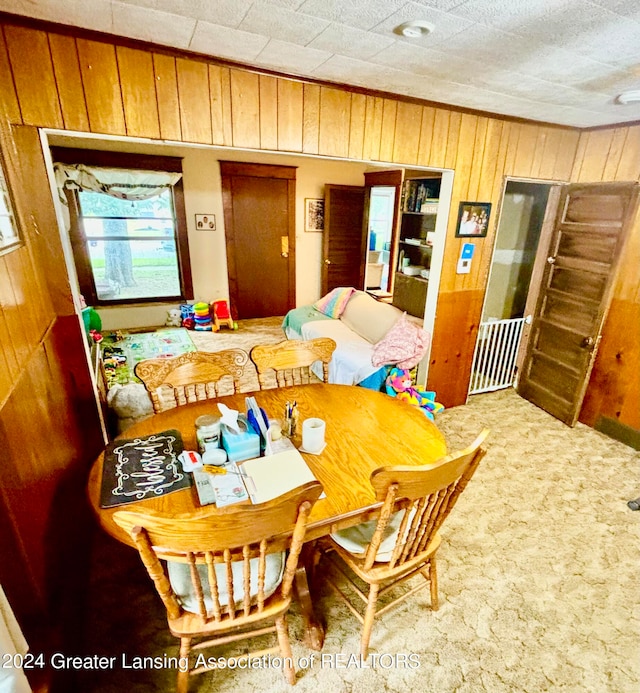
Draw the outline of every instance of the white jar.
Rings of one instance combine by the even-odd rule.
[[[198,451],[202,454],[208,449],[215,448],[219,448],[220,444],[220,435],[221,429],[220,418],[212,415],[202,415],[196,419],[195,423],[196,431],[196,438],[198,446]]]

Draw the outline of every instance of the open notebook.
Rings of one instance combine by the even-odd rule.
[[[238,466],[245,481],[245,485],[254,504],[262,503],[277,497],[316,478],[297,449],[292,447],[269,456],[251,459],[241,463]]]

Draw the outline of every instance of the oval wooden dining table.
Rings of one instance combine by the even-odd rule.
[[[299,412],[298,431],[292,439],[297,448],[301,443],[300,432],[304,418],[319,417],[326,421],[326,448],[318,455],[302,453],[307,464],[324,488],[324,496],[316,502],[309,519],[306,541],[310,542],[335,531],[376,517],[382,504],[376,501],[370,478],[371,472],[382,466],[431,464],[447,454],[444,436],[419,408],[382,393],[359,387],[329,384],[309,384],[231,395],[214,400],[206,400],[170,409],[138,422],[124,432],[120,438],[133,439],[171,429],[179,430],[186,450],[197,450],[194,421],[202,414],[219,415],[218,402],[234,410],[245,411],[245,397],[253,396],[271,419],[282,418],[286,403],[296,401]],[[121,542],[134,547],[132,538],[113,521],[113,514],[123,507],[101,508],[100,501],[104,457],[102,453],[91,468],[88,484],[89,500],[98,521],[105,531]],[[195,486],[185,489],[127,504],[128,508],[145,507],[170,515],[189,513],[211,512],[211,505],[204,509],[200,505]],[[321,649],[325,633],[313,610],[303,561],[296,583],[307,630],[305,641],[314,649]]]

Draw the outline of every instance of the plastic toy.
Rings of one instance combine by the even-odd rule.
[[[213,316],[213,330],[217,332],[222,326],[226,326],[230,329],[237,330],[238,328],[237,322],[234,321],[232,317],[228,302],[222,298],[211,303],[211,312]]]
[[[435,400],[436,393],[432,391],[426,391],[420,388],[413,386],[411,377],[409,371],[393,367],[390,372],[385,384],[387,394],[394,396],[411,404],[420,408],[423,412],[430,420],[434,420],[434,414],[444,410],[444,406]]]
[[[204,302],[198,302],[193,305],[194,315],[194,329],[197,331],[210,331],[214,328],[211,321],[210,308],[208,304]]]

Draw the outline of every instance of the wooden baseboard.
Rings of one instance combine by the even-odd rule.
[[[637,450],[640,450],[640,431],[629,426],[621,423],[615,419],[608,417],[600,416],[595,425],[594,428],[608,436],[617,440]]]

